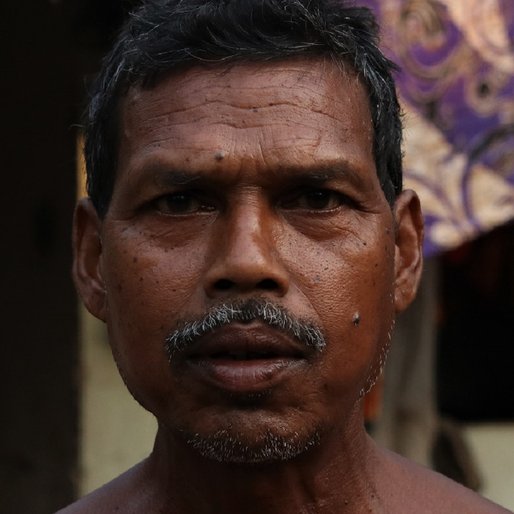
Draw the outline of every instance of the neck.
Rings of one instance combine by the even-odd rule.
[[[146,463],[149,479],[155,488],[155,499],[162,512],[176,514],[217,512],[230,513],[288,514],[311,513],[321,514],[337,512],[351,514],[380,512],[376,478],[380,460],[375,445],[366,435],[361,420],[342,431],[324,434],[319,446],[310,449],[303,455],[286,462],[252,465],[220,463],[203,458],[163,427],[159,428],[153,453]]]

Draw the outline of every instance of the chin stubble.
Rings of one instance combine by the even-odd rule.
[[[301,436],[296,431],[293,435],[282,436],[268,430],[263,436],[259,437],[250,444],[241,434],[233,434],[226,430],[221,430],[210,436],[195,434],[186,438],[187,444],[193,448],[203,457],[223,463],[242,464],[260,464],[290,460],[304,453],[313,447],[318,445],[320,440],[320,434],[318,430],[314,430],[307,436]]]

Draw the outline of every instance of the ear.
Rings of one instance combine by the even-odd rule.
[[[400,312],[406,309],[415,297],[421,276],[422,268],[423,219],[419,199],[415,192],[411,190],[405,190],[396,198],[394,210],[396,228],[395,239],[395,295],[394,299],[396,311]]]
[[[100,260],[102,252],[102,246],[100,234],[101,223],[96,210],[89,198],[83,198],[78,203],[76,207],[73,224],[73,261],[72,274],[77,289],[88,311],[96,317],[105,321],[106,301],[106,293],[101,271]]]

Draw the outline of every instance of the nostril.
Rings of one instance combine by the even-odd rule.
[[[218,291],[227,291],[233,289],[238,283],[228,279],[218,279],[214,284],[214,289]],[[279,287],[278,283],[272,279],[263,279],[256,284],[256,288],[261,290],[272,291],[278,289]]]
[[[258,285],[259,289],[270,290],[274,290],[278,288],[279,287],[276,281],[272,279],[265,279],[261,281],[260,281]]]
[[[221,279],[217,281],[216,280],[215,287],[218,291],[219,290],[225,291],[231,289],[234,284],[235,283],[230,280],[226,279]]]

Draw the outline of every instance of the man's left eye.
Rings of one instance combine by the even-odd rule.
[[[196,195],[186,192],[167,194],[155,200],[154,205],[159,212],[170,215],[181,215],[192,214],[202,212],[207,212],[212,211],[214,207],[208,204]]]
[[[313,189],[315,190],[303,191],[288,199],[282,203],[282,207],[286,209],[324,210],[331,210],[338,207],[344,203],[344,196],[337,192],[325,189]]]

